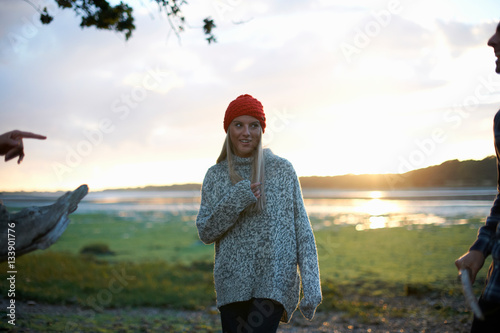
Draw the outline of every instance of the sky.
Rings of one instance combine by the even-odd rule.
[[[53,0],[31,0],[33,5],[47,9],[55,17],[50,25],[40,25],[38,12],[28,2],[20,0],[2,0],[0,6],[0,133],[16,129],[47,135],[47,140],[24,140],[26,158],[19,166],[15,161],[0,164],[0,191],[43,191],[72,190],[87,183],[91,190],[202,182],[207,169],[216,162],[224,140],[223,117],[228,104],[240,94],[250,94],[262,102],[268,120],[263,145],[293,163],[298,176],[380,173],[402,173],[452,160],[481,159],[494,153],[492,127],[493,116],[500,107],[500,76],[495,73],[495,55],[486,42],[494,32],[500,17],[500,2],[495,0],[388,1],[368,0],[318,0],[306,1],[192,0],[182,8],[189,27],[177,38],[165,18],[149,0],[126,1],[134,8],[136,30],[128,41],[119,33],[79,27],[80,21],[73,11],[57,9]],[[215,20],[217,43],[208,45],[202,30],[202,20],[209,16]]]

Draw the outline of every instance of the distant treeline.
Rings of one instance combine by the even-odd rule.
[[[403,174],[359,175],[348,175],[325,177],[301,177],[300,181],[303,188],[338,189],[351,189],[378,190],[412,188],[439,187],[471,187],[496,186],[497,173],[496,166],[496,160],[494,156],[489,156],[482,160],[468,160],[464,161],[454,160],[447,161],[439,165],[411,171]]]
[[[320,176],[301,177],[299,178],[302,188],[331,189],[351,189],[378,190],[412,188],[439,187],[481,187],[496,186],[497,173],[496,168],[496,160],[494,156],[489,156],[482,160],[468,160],[464,161],[454,160],[447,161],[439,165],[411,171],[403,174],[384,174],[374,175],[370,174],[360,175],[346,175],[318,177]],[[149,191],[170,191],[174,190],[185,191],[199,191],[201,188],[201,184],[193,183],[188,184],[180,184],[164,186],[148,186],[139,188],[119,189],[120,190]]]
[[[199,191],[201,188],[201,184],[195,183],[190,183],[186,184],[163,185],[157,186],[150,186],[131,188],[127,188],[107,189],[103,191],[115,191],[119,190],[120,191],[124,190],[131,191]]]

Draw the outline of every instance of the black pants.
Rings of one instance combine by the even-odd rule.
[[[220,307],[221,320],[223,333],[274,333],[278,330],[279,323],[284,311],[283,305],[268,299],[256,298],[252,298],[251,300],[247,301],[228,304]]]
[[[475,317],[474,318],[471,329],[471,333],[496,333],[500,332],[500,304],[486,301],[480,298],[479,301],[479,305],[482,311],[485,318],[484,320],[480,320]]]

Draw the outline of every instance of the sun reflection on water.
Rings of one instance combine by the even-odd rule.
[[[384,199],[384,193],[379,191],[374,191],[369,194],[369,198],[363,199],[306,199],[305,201],[309,214],[315,220],[314,229],[327,228],[337,225],[353,225],[359,231],[373,229],[401,227],[411,227],[415,225],[438,224],[446,224],[447,218],[430,213],[424,213],[417,211],[413,208],[413,202],[406,200],[398,200]]]
[[[375,229],[382,228],[386,227],[386,218],[383,216],[371,216],[369,219],[370,224],[369,227],[371,229]]]
[[[372,216],[376,216],[385,215],[391,213],[399,213],[401,210],[401,208],[396,201],[385,200],[379,199],[371,199],[362,204],[357,207],[356,212],[368,214]]]
[[[367,229],[376,229],[389,227],[393,227],[395,225],[391,225],[390,220],[387,216],[393,215],[397,215],[401,212],[401,208],[396,201],[383,200],[379,198],[383,195],[378,191],[370,192],[370,195],[373,199],[367,201],[362,205],[358,206],[357,212],[368,217],[356,224],[356,230],[360,231]]]

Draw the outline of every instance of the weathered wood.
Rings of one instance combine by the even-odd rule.
[[[15,253],[17,257],[38,249],[46,249],[56,242],[65,230],[70,221],[68,215],[76,211],[78,204],[88,193],[88,185],[82,185],[73,191],[65,193],[54,204],[47,206],[36,207],[36,206],[26,208],[15,214],[9,214],[4,206],[0,204],[0,228],[1,232],[0,243],[0,262],[6,261],[8,252],[8,232],[9,224],[15,223],[14,228],[9,228],[12,230],[9,234],[15,236]]]
[[[470,269],[461,269],[459,277],[460,277],[465,298],[467,303],[470,307],[476,317],[480,320],[484,320],[484,316],[476,298],[473,291],[471,279],[471,273]]]

